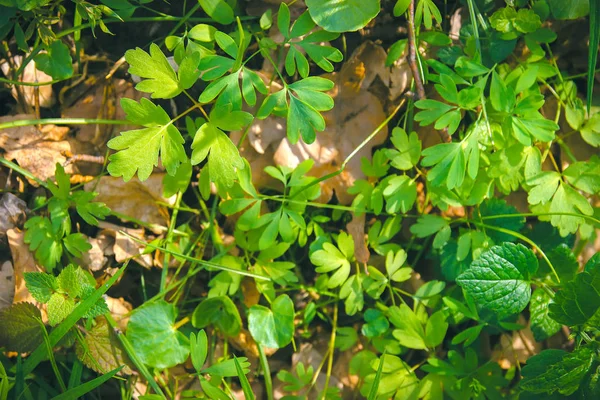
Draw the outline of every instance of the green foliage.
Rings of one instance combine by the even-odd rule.
[[[359,0],[328,0],[324,1],[312,0],[308,0],[306,4],[313,20],[319,25],[325,29],[332,32],[340,32],[355,31],[363,27],[380,12],[380,4],[379,0],[357,1]]]
[[[472,263],[469,269],[457,277],[456,281],[475,302],[485,308],[496,313],[500,317],[504,317],[521,312],[528,305],[531,295],[530,285],[532,275],[538,270],[538,262],[533,252],[521,244],[503,243],[502,245],[493,247]]]
[[[165,235],[148,239],[148,252],[161,240],[154,259],[163,263],[163,274],[142,270],[143,288],[127,288],[129,300],[136,304],[123,334],[105,304],[91,274],[65,261],[82,257],[90,248],[86,236],[111,212],[89,192],[75,189],[59,164],[53,181],[41,184],[52,194],[25,223],[25,241],[48,273],[25,273],[26,288],[35,300],[46,305],[51,332],[45,333],[38,308],[23,302],[0,312],[0,345],[10,351],[33,352],[24,365],[3,359],[0,380],[14,383],[16,397],[82,396],[116,374],[140,373],[155,393],[142,398],[166,397],[227,399],[237,378],[246,398],[254,398],[253,385],[264,382],[267,398],[274,391],[265,348],[286,352],[304,342],[325,338],[328,348],[319,369],[302,362],[276,373],[288,398],[313,397],[317,378],[327,377],[318,398],[341,398],[331,384],[331,367],[341,351],[355,353],[349,366],[361,394],[369,399],[547,397],[597,398],[600,392],[598,362],[600,287],[598,255],[579,272],[583,248],[597,236],[600,159],[592,150],[600,146],[600,114],[591,97],[598,37],[598,3],[586,1],[465,1],[466,17],[457,36],[446,31],[450,15],[433,0],[398,0],[386,5],[374,0],[305,1],[306,10],[286,2],[255,17],[246,16],[243,3],[229,0],[204,0],[184,6],[184,16],[141,17],[176,22],[162,41],[124,52],[130,74],[141,80],[135,87],[157,101],[121,99],[128,123],[139,127],[111,138],[108,173],[123,180],[148,179],[156,167],[164,167],[163,196],[176,196],[167,228],[135,219],[126,221]],[[137,9],[151,9],[147,1],[123,2],[103,0],[100,6],[78,0],[69,8],[56,1],[4,1],[0,18],[0,36],[9,52],[17,51],[56,81],[72,77],[87,49],[82,30],[122,20],[130,22]],[[503,370],[480,351],[501,335],[511,335],[529,325],[536,341],[544,342],[567,326],[573,340],[562,350],[544,350],[526,361],[522,369]],[[352,105],[354,98],[341,91],[342,85],[363,91],[371,81],[370,93],[399,106],[377,129],[392,130],[388,139],[359,161],[378,132],[356,132],[339,117],[338,108]],[[365,53],[368,60],[350,57],[340,70],[350,32],[365,28],[365,34],[377,35],[381,6],[390,11],[400,25],[415,18],[407,38],[389,37],[388,55]],[[555,20],[582,18],[590,13],[587,100],[577,94],[585,85],[577,63],[567,62],[557,47],[573,41]],[[427,98],[385,99],[408,48],[407,59],[427,88]],[[277,167],[266,159],[280,143],[256,120],[276,119],[286,133],[285,143],[303,155]],[[338,150],[342,165],[306,159],[303,153],[317,147]],[[178,371],[189,357],[198,386],[181,392]],[[329,121],[337,121],[343,143],[317,138]],[[31,373],[47,354],[57,381],[48,383],[46,371]],[[260,371],[236,351],[253,352],[255,343],[260,350]],[[72,28],[62,32],[57,22],[74,9]],[[250,158],[254,139],[264,140],[264,153]],[[81,383],[91,370],[104,375]],[[358,135],[365,139],[357,146],[345,148]],[[347,194],[355,196],[350,205],[339,203]],[[22,173],[20,166],[3,160],[2,164]],[[251,369],[264,374],[258,379],[246,376]],[[352,182],[346,194],[338,184]],[[68,387],[63,382],[64,371],[70,372]],[[68,354],[73,343],[78,360]]]
[[[174,327],[177,315],[177,310],[175,306],[164,301],[160,300],[155,302],[145,304],[132,312],[127,327],[126,335],[141,362],[151,367],[165,369],[182,363],[188,358],[190,351],[190,346],[188,338]]]
[[[250,308],[248,315],[248,324],[249,330],[253,337],[259,345],[271,348],[280,348],[285,346],[290,343],[293,338],[294,328],[294,306],[292,301],[288,295],[280,295],[271,304],[271,309],[260,305],[255,305]]]
[[[31,250],[35,251],[36,259],[51,272],[59,262],[63,254],[63,245],[70,254],[76,257],[80,257],[91,248],[85,237],[80,233],[71,233],[72,222],[69,213],[69,209],[74,207],[80,217],[87,223],[91,225],[98,225],[98,219],[104,219],[111,211],[102,203],[91,201],[96,197],[96,193],[81,191],[71,192],[71,186],[69,178],[61,165],[57,163],[55,175],[56,184],[50,181],[47,182],[48,188],[53,195],[47,204],[49,218],[42,216],[31,217],[24,225],[26,231],[24,241],[29,244]]]
[[[93,294],[95,287],[95,281],[91,275],[80,267],[70,264],[61,271],[57,278],[48,273],[36,272],[26,272],[24,276],[26,285],[29,291],[35,300],[41,303],[47,304],[48,314],[48,320],[51,326],[56,326],[72,313],[76,306],[87,299]],[[94,318],[108,311],[108,307],[104,299],[100,299],[82,316],[86,318]]]

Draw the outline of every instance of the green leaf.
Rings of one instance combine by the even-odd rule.
[[[153,302],[144,304],[132,312],[128,323],[126,335],[141,362],[153,368],[166,369],[182,363],[188,358],[190,349],[188,337],[174,328],[177,314],[177,308],[163,300]]]
[[[53,275],[41,272],[25,272],[24,275],[25,283],[28,290],[34,299],[39,302],[44,304],[49,301],[51,296],[58,288],[58,283],[56,279]]]
[[[396,149],[387,149],[385,154],[389,159],[392,166],[401,170],[408,170],[414,167],[418,162],[420,158],[422,146],[421,142],[416,132],[411,132],[410,136],[401,128],[397,127],[393,129],[392,134],[391,141],[395,148]]]
[[[56,326],[65,319],[68,315],[72,313],[76,306],[74,300],[60,293],[53,293],[50,298],[47,304],[48,317],[48,321],[51,326]]]
[[[193,333],[190,334],[190,352],[192,363],[196,371],[200,374],[203,368],[208,352],[208,339],[205,330],[200,330],[197,336]]]
[[[575,162],[570,164],[568,168],[564,170],[563,175],[569,183],[578,189],[592,195],[600,192],[600,158],[596,155],[592,155],[588,161],[582,162]]]
[[[206,24],[197,24],[190,29],[188,33],[188,38],[202,42],[213,42],[215,33],[217,30],[216,28],[210,25]]]
[[[345,310],[348,315],[354,315],[363,309],[364,305],[364,290],[362,286],[362,281],[356,274],[347,279],[340,289],[340,298],[345,300]],[[341,269],[337,273],[331,276],[328,283],[329,285],[336,286],[341,274],[340,275]]]
[[[387,180],[387,184],[383,192],[384,197],[386,200],[386,211],[389,213],[407,213],[413,206],[417,196],[417,190],[415,182],[406,175],[396,176],[391,175],[391,179]]]
[[[93,247],[88,242],[88,240],[83,234],[79,233],[73,233],[63,238],[63,243],[65,247],[70,253],[76,257],[81,257],[83,253],[88,251]]]
[[[111,139],[106,146],[118,152],[109,156],[108,172],[113,176],[122,176],[125,181],[129,181],[137,172],[139,180],[144,181],[151,175],[154,166],[158,166],[159,151],[162,164],[170,175],[175,175],[179,165],[187,160],[187,156],[183,147],[184,140],[179,131],[172,123],[171,119],[161,106],[156,105],[143,97],[138,103],[130,99],[123,98],[120,104],[126,113],[128,120],[135,124],[142,125],[146,128],[122,132],[120,136]]]
[[[449,325],[446,321],[446,317],[443,311],[441,310],[432,314],[428,319],[425,328],[425,343],[429,348],[433,348],[440,345],[445,337]]]
[[[480,215],[483,217],[504,216],[514,214],[518,214],[518,210],[514,206],[510,205],[504,200],[494,198],[484,201],[480,207]],[[489,218],[484,219],[485,224],[488,225],[502,228],[516,232],[520,232],[526,222],[524,217],[515,215],[515,217]],[[495,231],[490,229],[485,231],[489,237],[493,239],[495,243],[512,242],[516,240],[514,236],[506,233]]]
[[[594,113],[589,119],[580,130],[582,138],[589,144],[594,147],[600,147],[600,113]]]
[[[400,39],[391,45],[388,50],[388,54],[386,58],[385,65],[387,67],[391,67],[404,53],[407,47],[408,42],[407,39]]]
[[[312,18],[318,25],[331,32],[342,32],[355,31],[362,28],[380,12],[380,4],[379,0],[369,0],[365,1],[355,0],[306,0],[306,5]]]
[[[48,271],[52,271],[61,258],[63,250],[62,243],[62,235],[55,231],[49,219],[39,216],[28,219],[24,226],[26,230],[24,238],[25,243],[28,243],[31,250],[35,252],[35,257],[42,265],[46,267]]]
[[[139,48],[132,50],[128,50],[125,54],[126,61],[130,64],[129,73],[146,79],[140,82],[136,85],[136,89],[143,92],[151,93],[151,98],[172,98],[181,93],[184,88],[180,84],[176,73],[164,54],[158,45],[152,43],[150,46],[150,54]]]
[[[181,164],[177,170],[176,174],[172,176],[168,174],[164,175],[163,182],[163,195],[166,199],[174,195],[180,191],[184,193],[189,186],[192,174],[192,167],[191,162],[188,160]]]
[[[85,286],[90,286],[90,282],[82,269],[71,264],[61,271],[57,279],[58,286],[62,292],[66,293],[70,298],[75,299],[81,296]]]
[[[343,231],[338,237],[338,244],[339,248],[328,242],[323,243],[322,248],[310,254],[310,259],[313,264],[317,266],[316,272],[321,273],[336,271],[331,277],[328,284],[330,288],[342,285],[348,278],[350,271],[350,263],[354,258],[354,244],[350,236]]]
[[[570,247],[565,244],[561,244],[547,253],[548,258],[554,267],[562,283],[568,282],[573,280],[579,268],[579,262]]]
[[[383,312],[376,309],[369,308],[365,311],[364,315],[364,319],[366,323],[361,327],[361,332],[364,336],[368,338],[372,338],[384,334],[388,330],[389,326],[389,322],[385,316]]]
[[[192,316],[192,324],[197,328],[204,328],[212,324],[217,327],[220,331],[229,336],[234,336],[238,334],[242,326],[242,321],[236,306],[229,297],[221,296],[208,298],[202,301],[196,308]]]
[[[20,353],[31,352],[43,342],[43,328],[42,317],[39,309],[31,303],[21,302],[13,305],[0,311],[0,325],[2,328],[0,331],[0,347],[2,347],[7,351],[15,351]]]
[[[413,349],[426,349],[427,347],[425,340],[425,331],[418,317],[405,303],[399,306],[393,306],[388,309],[388,314],[390,322],[397,328],[393,332],[394,337],[398,340],[401,345]]]
[[[191,161],[193,166],[201,162],[208,156],[208,166],[211,181],[223,187],[232,187],[236,176],[236,170],[244,169],[244,163],[237,148],[231,141],[227,135],[213,122],[207,122],[200,127],[196,133],[192,145],[192,154]],[[229,116],[235,117],[233,113]]]
[[[73,73],[72,59],[68,47],[60,40],[54,40],[46,51],[47,52],[36,55],[34,59],[37,69],[51,76],[55,80],[62,80],[71,77]]]
[[[198,0],[199,4],[206,13],[217,22],[221,24],[226,25],[231,24],[234,20],[234,13],[232,8],[226,1],[222,0]]]
[[[76,210],[80,217],[88,224],[96,226],[98,225],[98,219],[103,219],[110,214],[110,210],[104,203],[91,201],[98,195],[96,193],[84,191],[76,191],[70,196],[75,204]]]
[[[551,318],[560,323],[569,326],[583,325],[596,314],[600,305],[600,273],[599,269],[595,269],[590,272],[586,271],[579,273],[573,281],[564,284],[562,290],[558,291],[554,298],[554,303],[549,305],[549,314]]]
[[[533,292],[529,308],[530,312],[530,327],[536,341],[541,342],[556,334],[560,329],[561,325],[552,319],[549,315],[548,306],[552,303],[552,299],[548,293],[540,287]]]
[[[505,243],[499,246],[494,246],[472,263],[470,268],[459,276],[456,281],[474,300],[478,304],[496,313],[500,318],[521,312],[528,305],[531,295],[530,276],[538,270],[538,262],[533,252],[521,244]]]
[[[202,370],[202,373],[206,373],[212,375],[216,375],[220,377],[232,377],[237,376],[237,371],[234,359],[229,359],[212,365],[206,369]],[[249,372],[250,363],[248,362],[246,357],[240,357],[239,359],[241,364],[242,370],[245,374]]]
[[[270,309],[260,305],[255,305],[250,308],[248,314],[248,327],[251,334],[258,344],[270,348],[280,348],[285,346],[291,342],[294,332],[294,306],[292,301],[288,295],[284,294],[276,298],[272,303]]]
[[[557,19],[561,20],[570,19],[576,19],[588,15],[590,9],[589,4],[589,0],[572,0],[568,2],[560,0],[547,0],[547,2],[553,15]]]
[[[535,393],[546,393],[550,394],[557,392],[563,395],[567,396],[575,392],[579,387],[581,382],[590,368],[595,357],[595,352],[591,346],[585,346],[575,350],[571,353],[561,350],[550,349],[542,352],[532,357],[527,360],[527,365],[523,367],[521,372],[523,377],[520,383],[520,387],[527,391]]]
[[[570,185],[561,182],[550,204],[549,213],[565,213],[574,214],[593,215],[593,209],[586,198],[577,191],[573,189]],[[551,223],[559,229],[561,236],[565,236],[569,233],[575,233],[581,224],[585,222],[585,218],[568,215],[559,215],[555,214],[550,219]]]
[[[410,4],[410,0],[397,0],[395,5],[394,6],[393,10],[393,14],[396,18],[397,17],[403,14],[407,11]]]
[[[411,225],[410,230],[415,235],[420,238],[426,237],[432,235],[436,233],[449,224],[448,220],[440,216],[432,214],[427,214],[418,218],[415,224]]]

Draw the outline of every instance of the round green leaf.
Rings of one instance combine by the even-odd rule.
[[[148,303],[133,311],[128,324],[126,335],[137,355],[144,364],[156,368],[169,368],[185,362],[189,354],[189,341],[186,336],[174,328],[177,312],[175,306],[161,300],[153,303]]]
[[[380,0],[306,0],[305,3],[312,18],[318,25],[331,32],[340,32],[355,31],[362,28],[380,12]]]
[[[197,306],[192,316],[192,324],[198,328],[203,328],[209,325],[213,324],[222,332],[230,336],[236,335],[240,331],[242,324],[241,318],[235,305],[230,298],[223,296],[219,296],[206,299]]]
[[[288,295],[281,295],[273,301],[270,309],[260,305],[255,305],[250,308],[248,318],[249,329],[254,339],[260,344],[269,348],[280,348],[285,346],[292,341],[294,330],[294,308],[293,303]]]

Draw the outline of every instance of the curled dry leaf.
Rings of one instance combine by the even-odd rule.
[[[120,177],[102,176],[99,181],[91,182],[85,185],[85,190],[99,193],[95,200],[104,203],[114,212],[133,219],[142,221],[152,225],[156,225],[154,232],[159,233],[164,231],[159,226],[165,227],[169,220],[169,215],[165,207],[159,205],[158,202],[172,204],[174,198],[166,199],[162,196],[163,188],[162,183],[165,173],[154,173],[145,181],[141,182],[136,177],[125,183]]]
[[[355,251],[355,256],[358,262],[363,263],[367,263],[370,257],[370,253],[368,249],[366,244],[365,231],[365,222],[366,214],[363,213],[361,216],[357,216],[356,214],[352,213],[352,220],[346,225],[346,229],[353,239]]]
[[[5,261],[0,267],[0,310],[10,307],[12,305],[15,292],[14,277],[14,271],[12,263],[9,261]]]
[[[118,324],[121,331],[125,331],[129,320],[128,314],[132,311],[133,307],[129,302],[125,301],[122,297],[118,298],[114,298],[109,296],[104,296],[104,300],[105,300],[112,316]]]
[[[76,152],[75,147],[67,137],[70,128],[51,125],[46,125],[40,130],[33,126],[28,126],[4,129],[0,131],[0,148],[5,151],[4,158],[17,161],[19,165],[29,171],[39,179],[44,180],[54,177],[56,163],[64,165],[67,160],[67,155]],[[26,119],[33,119],[34,115],[20,114],[14,116],[0,117],[0,123]],[[79,172],[71,165],[65,165],[65,172],[71,174]],[[36,186],[35,182],[30,182]]]
[[[27,203],[11,193],[5,193],[0,199],[0,240],[4,241],[7,231],[14,228],[21,223],[22,223],[25,217],[25,212],[27,208]]]
[[[14,297],[12,301],[13,304],[21,302],[29,302],[37,305],[41,312],[43,321],[47,322],[47,313],[37,301],[31,295],[25,284],[24,277],[24,272],[44,272],[44,270],[36,264],[33,253],[29,250],[29,246],[24,241],[24,233],[18,229],[14,228],[7,231],[7,237],[13,262],[14,274],[13,280],[14,284]]]
[[[24,69],[22,74],[18,77],[18,81],[26,83],[32,83],[36,82],[40,83],[53,81],[52,77],[37,69],[34,62],[29,62]],[[12,96],[20,103],[18,90],[22,93],[22,98],[26,106],[34,107],[35,103],[35,86],[19,86],[13,85],[11,91]],[[44,85],[38,86],[39,92],[39,103],[40,107],[48,108],[53,106],[55,102],[55,98],[53,92],[52,85]],[[0,65],[0,68],[6,77],[11,76],[10,71],[18,69],[22,65],[23,56],[18,55],[11,58],[11,62],[5,61]]]

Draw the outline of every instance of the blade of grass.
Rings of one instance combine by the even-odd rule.
[[[86,394],[90,392],[111,378],[125,366],[123,365],[99,377],[94,379],[74,388],[67,391],[53,398],[53,400],[75,400]]]
[[[202,265],[224,271],[230,272],[236,274],[250,277],[261,280],[269,281],[272,280],[268,277],[252,273],[252,272],[238,270],[231,268],[226,267],[209,261],[199,259],[177,252],[158,246],[146,242],[140,239],[130,235],[123,231],[118,231],[122,234],[126,236],[132,240],[136,242],[144,245],[152,249],[160,251],[173,256],[176,258],[181,258],[191,262],[195,262]]]
[[[379,365],[374,379],[373,384],[369,392],[367,399],[370,400],[376,400],[377,396],[378,389],[380,382],[382,374],[383,366],[384,362],[384,358],[386,354],[386,353],[385,349],[380,359]]]
[[[261,344],[257,346],[259,354],[259,360],[262,370],[263,370],[266,395],[268,400],[273,400],[273,386],[272,381],[271,374],[267,358]]]
[[[127,261],[109,280],[93,292],[89,297],[79,304],[71,314],[48,335],[48,340],[52,349],[60,340],[105,293],[122,275],[127,267],[128,263]],[[33,371],[37,366],[47,355],[46,343],[42,343],[38,347],[27,359],[23,366],[23,372],[26,376]]]
[[[83,369],[83,365],[81,361],[79,359],[75,359],[71,372],[69,379],[68,385],[68,389],[70,390],[77,387],[77,386],[81,384],[81,377]]]
[[[594,80],[598,54],[598,48],[600,44],[600,0],[589,0],[590,12],[589,18],[590,26],[590,38],[588,60],[587,87],[587,112],[590,113],[592,103]]]
[[[131,344],[125,335],[119,330],[115,320],[109,312],[104,315],[111,328],[116,332],[118,338],[131,361],[132,361],[140,373],[146,380],[150,386],[156,393],[158,396],[162,396],[162,398],[166,398],[163,392],[154,379],[153,375],[149,371],[146,367],[141,361],[137,355]]]
[[[244,394],[245,399],[250,400],[255,400],[255,397],[249,382],[246,376],[243,371],[241,366],[238,360],[234,354],[234,361],[237,373],[238,378],[240,379],[240,383]]]
[[[41,326],[43,334],[44,342],[48,356],[52,369],[59,384],[60,388],[62,392],[66,392],[67,388],[63,380],[57,365],[54,355],[53,350],[52,352],[53,345],[50,344],[49,336],[47,332],[46,328],[40,318],[38,321]]]
[[[4,399],[8,398],[9,385],[9,381],[8,376],[4,367],[3,363],[0,362],[0,399]]]

